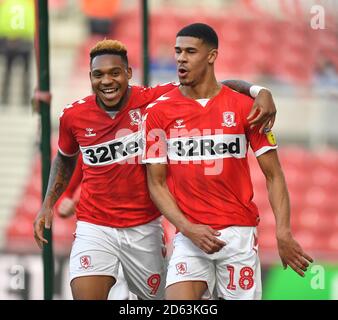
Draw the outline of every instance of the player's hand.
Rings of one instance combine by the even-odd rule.
[[[72,198],[66,197],[64,197],[60,203],[58,207],[58,212],[61,217],[66,218],[74,214],[75,210],[75,202]]]
[[[312,264],[313,259],[303,251],[300,245],[293,238],[290,232],[285,234],[277,236],[277,241],[279,253],[284,269],[285,269],[289,266],[297,273],[304,278],[304,272],[306,272],[310,261]]]
[[[33,225],[34,227],[34,237],[40,249],[42,249],[43,243],[48,243],[48,242],[45,238],[44,240],[43,234],[44,228],[49,229],[51,228],[53,212],[52,209],[48,209],[42,208],[38,214],[35,220]]]
[[[208,254],[211,254],[219,251],[227,244],[216,237],[222,234],[218,231],[211,228],[210,226],[198,224],[193,224],[184,231],[181,232],[192,241],[195,245]]]
[[[251,128],[257,125],[260,125],[259,133],[263,133],[265,128],[268,132],[273,126],[275,121],[276,113],[276,109],[274,101],[272,95],[270,91],[266,89],[262,89],[259,93],[255,99],[251,110],[247,118],[251,127]]]

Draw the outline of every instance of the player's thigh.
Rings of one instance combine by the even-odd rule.
[[[108,276],[102,276],[98,275],[96,276],[84,276],[73,279],[71,283],[71,288],[74,301],[75,300],[107,300],[109,293],[111,289],[114,285],[116,281],[114,277]]]
[[[163,239],[163,231],[159,219],[157,219],[147,224],[127,229],[120,231],[124,233],[124,238],[127,240],[122,242],[121,257],[121,262],[126,280],[130,291],[136,295],[142,300],[164,299],[164,293],[166,270],[165,245]]]
[[[208,289],[208,285],[207,282],[203,281],[191,281],[187,280],[189,281],[184,281],[175,283],[167,287],[165,291],[165,299],[168,300],[200,300]]]
[[[187,238],[180,233],[179,233],[174,237],[173,247],[173,253],[169,262],[166,283],[166,299],[199,299],[203,298],[207,299],[211,297],[214,289],[215,281],[215,269],[213,259],[197,247]]]
[[[117,249],[114,244],[115,239],[109,236],[109,228],[82,222],[77,222],[76,236],[72,246],[69,264],[70,278],[72,289],[76,284],[76,288],[80,285],[86,288],[91,285],[91,277],[100,277],[97,286],[99,291],[102,284],[102,290],[103,290],[115,283],[118,273],[119,262]],[[81,280],[82,277],[87,279]]]
[[[129,288],[125,279],[121,264],[120,265],[118,273],[118,276],[114,285],[111,289],[108,296],[108,300],[129,300],[131,292],[130,294]]]
[[[230,227],[229,230],[228,235],[224,238],[227,243],[226,254],[225,259],[220,259],[216,261],[216,288],[218,297],[227,300],[236,299],[252,300],[261,299],[261,276],[260,263],[258,255],[258,250],[256,232],[256,228],[252,227]]]

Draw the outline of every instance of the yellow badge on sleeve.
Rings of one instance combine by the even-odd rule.
[[[276,145],[277,143],[275,136],[271,130],[267,132],[266,135],[268,142],[272,145]]]

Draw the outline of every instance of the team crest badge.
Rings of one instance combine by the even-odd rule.
[[[235,113],[233,112],[223,112],[223,121],[222,126],[231,127],[232,127],[236,126],[235,117]]]
[[[187,264],[185,262],[181,262],[176,264],[176,269],[178,273],[176,274],[182,274],[182,275],[186,273],[187,273]]]
[[[141,112],[140,109],[129,110],[129,115],[131,119],[132,120],[130,124],[133,125],[140,125],[142,120]]]
[[[81,256],[80,259],[80,263],[83,268],[86,269],[89,267],[90,267],[91,263],[91,257],[87,255],[83,256]]]

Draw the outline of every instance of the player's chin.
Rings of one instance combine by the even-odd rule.
[[[179,78],[179,81],[180,85],[184,86],[188,86],[192,84],[192,81],[186,78]]]
[[[105,106],[111,108],[115,106],[120,102],[121,98],[121,96],[117,96],[111,99],[107,99],[107,98],[103,96],[104,97],[101,97],[100,96],[101,100]]]

